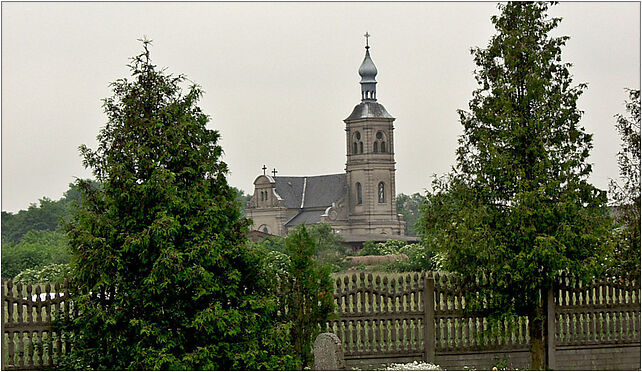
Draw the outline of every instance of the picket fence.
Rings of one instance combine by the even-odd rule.
[[[466,312],[462,285],[455,275],[434,273],[392,274],[378,274],[358,272],[336,278],[334,295],[336,310],[333,319],[327,323],[328,328],[342,340],[346,361],[349,365],[382,364],[415,360],[436,361],[461,370],[465,361],[475,360],[471,355],[484,353],[489,355],[508,354],[521,355],[523,368],[529,361],[530,337],[528,327],[529,320],[525,316],[501,322],[491,320],[482,309],[478,312]],[[640,289],[639,278],[611,278],[583,283],[563,274],[554,289],[548,292],[548,332],[556,336],[548,339],[549,366],[555,367],[555,357],[559,350],[575,347],[640,346]],[[639,369],[639,358],[630,362]],[[600,363],[591,361],[597,367]]]
[[[15,287],[11,280],[2,282],[2,314],[3,318],[2,327],[2,370],[29,370],[54,368],[61,355],[65,353],[69,346],[64,338],[54,330],[52,322],[56,316],[69,312],[71,308],[66,300],[69,296],[65,285],[59,283],[39,285],[23,285],[18,282]]]
[[[357,272],[335,276],[335,298],[336,311],[326,326],[341,339],[347,365],[370,365],[417,360],[436,362],[444,367],[462,369],[464,361],[471,367],[478,360],[478,369],[487,368],[486,359],[474,359],[480,355],[512,355],[526,364],[530,342],[527,317],[522,317],[511,323],[493,322],[481,312],[477,313],[464,312],[465,302],[461,284],[455,276],[436,273],[382,274]],[[549,363],[555,369],[557,356],[565,352],[574,355],[585,355],[577,351],[584,348],[594,355],[599,348],[610,347],[608,356],[617,347],[633,350],[633,354],[612,354],[625,361],[615,365],[628,369],[639,369],[640,323],[640,278],[611,278],[584,283],[569,276],[561,276],[558,284],[548,294],[548,331],[556,336],[548,339]],[[24,285],[4,281],[2,287],[2,368],[9,370],[54,369],[57,362],[70,346],[52,327],[52,321],[57,314],[67,314],[72,310],[66,286],[58,284]],[[602,362],[591,359],[587,369],[600,368]],[[572,357],[564,354],[564,360],[573,361]]]

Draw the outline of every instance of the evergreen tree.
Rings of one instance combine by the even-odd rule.
[[[640,253],[641,237],[640,232],[641,220],[640,205],[641,201],[640,192],[641,187],[640,180],[641,145],[640,128],[640,90],[629,90],[629,99],[626,103],[627,116],[621,115],[616,115],[616,127],[621,137],[622,143],[622,148],[618,154],[618,161],[621,185],[612,180],[610,186],[610,191],[615,202],[614,209],[619,230],[619,235],[614,258],[614,270],[616,274],[632,273],[636,276],[640,277]]]
[[[284,279],[283,286],[285,297],[285,306],[284,313],[287,313],[287,318],[293,320],[292,338],[296,356],[300,363],[295,367],[300,370],[305,366],[311,366],[312,359],[312,345],[320,330],[320,326],[324,327],[334,307],[333,298],[333,287],[330,277],[328,267],[321,266],[314,260],[314,254],[317,249],[316,241],[308,232],[304,224],[288,235],[284,242],[290,257],[290,263],[288,272]]]
[[[108,122],[98,135],[99,146],[95,151],[81,145],[85,166],[91,168],[101,188],[81,180],[77,181],[83,200],[67,227],[72,255],[72,293],[76,315],[62,325],[73,346],[61,367],[85,369],[281,369],[295,366],[290,348],[289,324],[276,324],[277,296],[261,265],[260,256],[246,247],[247,221],[241,217],[235,192],[226,182],[227,165],[220,160],[219,132],[205,128],[209,119],[196,104],[203,93],[195,84],[183,89],[186,77],[168,75],[150,62],[149,41],[143,41],[144,52],[131,60],[132,80],[120,79],[111,84],[114,96],[103,100]]]
[[[502,14],[492,17],[496,32],[485,49],[476,48],[471,51],[477,67],[475,77],[478,85],[469,104],[469,111],[459,111],[464,134],[460,137],[455,170],[448,176],[434,181],[432,192],[428,194],[420,224],[425,236],[425,243],[445,253],[445,269],[459,273],[466,287],[468,308],[479,308],[482,304],[476,301],[475,291],[491,298],[486,304],[495,318],[528,315],[533,369],[544,369],[546,365],[545,345],[546,295],[560,272],[565,271],[575,274],[591,275],[604,256],[610,228],[606,207],[606,194],[586,182],[592,168],[587,161],[593,138],[578,124],[582,113],[577,107],[577,100],[585,88],[584,84],[574,85],[569,70],[571,64],[562,62],[561,49],[569,38],[549,36],[561,20],[547,16],[549,3],[510,2],[498,6]],[[476,282],[481,276],[491,279]]]

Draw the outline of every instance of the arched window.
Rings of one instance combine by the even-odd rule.
[[[362,154],[363,152],[363,142],[359,142],[359,151],[360,149],[359,153]]]
[[[260,200],[263,201],[264,201],[264,195],[263,191],[260,191]]]
[[[263,230],[264,233],[268,233],[268,228],[266,227],[264,227]]]
[[[373,147],[373,152],[376,153],[378,152],[378,143],[376,142],[374,142]]]
[[[363,204],[362,203],[362,187],[360,183],[358,181],[356,184],[357,201],[357,205]]]
[[[374,146],[375,151],[373,152],[379,152],[376,150],[380,150],[381,154],[386,152],[386,146],[385,139],[386,139],[385,135],[382,131],[378,131],[376,134],[376,140]]]
[[[379,182],[378,187],[378,202],[381,203],[385,203],[385,186],[384,182]]]
[[[357,154],[358,152],[357,142],[354,142],[353,145],[353,154]]]

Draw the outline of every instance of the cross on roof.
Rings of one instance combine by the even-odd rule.
[[[263,175],[266,175],[266,171],[267,169],[266,165],[263,165],[262,169],[263,171]]]
[[[366,47],[369,47],[368,40],[368,38],[371,36],[367,31],[364,35],[366,39]]]
[[[274,168],[272,172],[274,177],[276,177],[276,174],[279,172]]]

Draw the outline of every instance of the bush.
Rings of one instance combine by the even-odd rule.
[[[31,230],[22,236],[18,243],[4,243],[1,250],[2,262],[2,278],[9,278],[13,277],[25,270],[37,270],[52,264],[65,264],[69,263],[70,257],[67,244],[69,244],[66,237],[62,232]]]
[[[287,310],[287,318],[293,322],[292,335],[296,357],[301,364],[297,365],[297,369],[312,365],[312,346],[315,338],[321,331],[319,325],[324,326],[334,308],[333,295],[333,286],[328,267],[317,264],[313,256],[318,247],[304,225],[288,235],[285,241],[287,250],[290,255],[290,264],[288,273],[285,277],[283,288],[286,297],[284,305]]]
[[[14,283],[32,284],[53,283],[57,282],[61,283],[69,274],[69,264],[51,264],[37,269],[27,269],[22,271],[12,279]]]
[[[359,253],[360,256],[373,255],[399,255],[404,254],[408,256],[408,260],[397,260],[393,262],[378,265],[377,270],[382,270],[392,272],[405,272],[428,271],[437,270],[441,269],[441,259],[439,255],[433,251],[420,244],[409,244],[405,241],[393,240],[389,240],[384,243],[377,243],[370,241],[364,243],[364,247]]]

